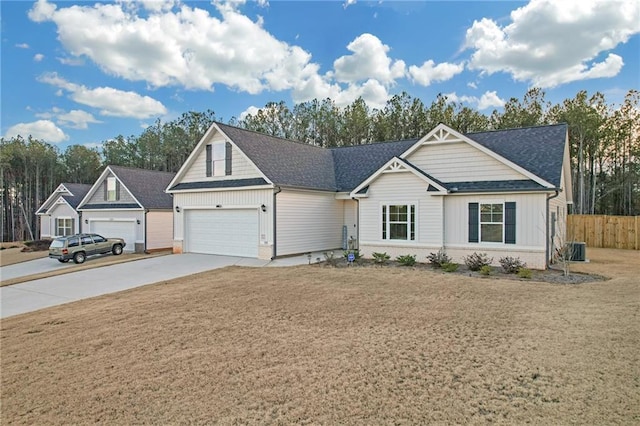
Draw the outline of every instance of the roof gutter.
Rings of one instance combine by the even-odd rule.
[[[549,212],[550,200],[551,200],[559,196],[560,190],[559,188],[555,188],[555,194],[550,196],[546,197],[546,209],[545,213],[546,221],[545,237],[546,242],[545,247],[545,264],[547,270],[550,266],[550,242],[549,238],[550,218]]]
[[[276,210],[277,212],[276,205],[276,195],[283,191],[279,185],[274,187],[272,208],[273,214],[273,250],[271,260],[275,259],[277,255],[277,225]]]

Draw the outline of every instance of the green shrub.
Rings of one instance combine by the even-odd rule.
[[[354,256],[354,261],[359,261],[357,260],[361,259],[361,255],[358,248],[353,250],[349,250],[343,251],[343,257],[346,259],[348,259],[348,255],[351,254],[355,255]]]
[[[478,271],[484,266],[489,266],[493,262],[493,258],[489,258],[486,253],[478,253],[474,252],[474,253],[470,255],[463,258],[466,266],[472,271]]]
[[[442,264],[441,267],[445,272],[456,272],[458,268],[459,265],[456,263],[447,262]]]
[[[517,271],[517,275],[519,278],[528,279],[532,278],[532,272],[530,269],[523,267]]]
[[[339,260],[340,259],[336,258],[333,251],[329,252],[327,252],[323,253],[325,260],[327,264],[334,267],[338,265]]]
[[[442,268],[444,264],[451,263],[451,259],[442,248],[436,253],[430,253],[427,257],[427,259],[433,267]]]
[[[514,258],[510,256],[500,258],[499,262],[502,268],[505,273],[515,274],[522,268],[526,268],[526,263],[522,262],[519,258],[520,257]]]
[[[491,266],[488,265],[484,265],[480,268],[479,273],[482,275],[487,276],[491,275],[492,271],[492,270]]]
[[[375,252],[371,254],[376,264],[384,264],[390,259],[390,255],[389,255],[385,252],[383,253]]]
[[[416,255],[401,255],[396,258],[397,261],[403,266],[411,266],[415,265],[416,261]]]

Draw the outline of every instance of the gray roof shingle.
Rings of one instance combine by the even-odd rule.
[[[109,166],[119,179],[128,189],[131,193],[142,205],[142,207],[149,209],[172,209],[173,205],[172,196],[164,192],[167,187],[175,175],[175,173],[156,171],[119,166]]]
[[[400,156],[420,139],[385,142],[328,149],[246,130],[220,123],[215,124],[246,154],[271,182],[277,185],[341,192],[351,191],[391,159]],[[524,128],[472,133],[465,136],[556,186],[560,185],[567,124],[559,124]],[[456,182],[459,191],[471,191],[488,190],[492,187],[499,191],[513,189],[535,190],[543,187],[529,180],[474,182]],[[189,189],[180,184],[171,189]],[[440,182],[446,188],[453,185]]]

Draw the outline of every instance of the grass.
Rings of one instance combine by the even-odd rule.
[[[2,320],[1,340],[2,402],[0,424],[174,423],[327,423],[331,424],[440,423],[634,424],[640,422],[640,331],[638,325],[640,293],[637,281],[637,251],[590,250],[591,263],[572,268],[610,276],[612,280],[576,285],[484,279],[401,268],[333,268],[316,265],[291,268],[227,268]]]

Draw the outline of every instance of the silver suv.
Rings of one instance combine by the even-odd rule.
[[[116,255],[121,255],[126,244],[123,238],[106,238],[96,234],[77,234],[54,239],[50,245],[49,250],[49,257],[57,259],[60,262],[65,263],[72,259],[76,264],[80,264],[85,261],[87,256],[98,254],[105,254],[110,252]]]

